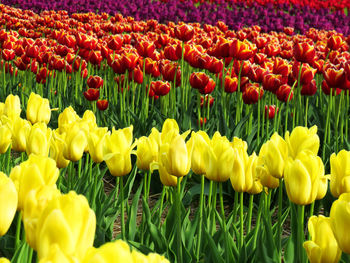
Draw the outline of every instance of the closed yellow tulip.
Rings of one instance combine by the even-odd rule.
[[[67,131],[64,139],[65,143],[65,146],[63,151],[63,155],[65,159],[75,162],[81,159],[86,148],[88,144],[87,139],[86,133],[81,127],[78,123],[73,123]]]
[[[33,154],[29,156],[28,160],[16,166],[11,170],[10,177],[14,182],[18,192],[18,210],[22,210],[28,193],[33,190],[39,189],[45,186],[53,186],[55,185],[59,175],[59,171],[54,160],[48,157],[44,157]]]
[[[49,152],[50,143],[52,134],[52,130],[51,129],[47,127],[45,123],[35,123],[31,128],[28,134],[27,138],[26,147],[26,151],[27,155],[34,154],[42,156],[48,156]]]
[[[87,138],[89,153],[92,159],[95,163],[101,163],[103,160],[103,151],[104,147],[105,137],[109,135],[108,128],[104,127],[105,128],[96,128],[88,133]]]
[[[58,130],[54,130],[50,145],[49,157],[55,160],[57,168],[64,168],[68,166],[70,161],[65,158],[64,159],[63,153],[65,145],[65,141],[66,133],[60,134],[56,131]]]
[[[171,141],[175,135],[179,134],[179,128],[177,122],[173,119],[166,119],[163,124],[161,134],[161,142],[163,143]]]
[[[0,263],[10,263],[10,262],[7,258],[1,257],[0,259]]]
[[[122,176],[126,175],[130,172],[132,167],[131,164],[131,152],[135,145],[136,144],[132,144],[133,140],[133,126],[131,126],[126,128],[117,130],[115,130],[113,126],[112,132],[110,135],[106,136],[105,140],[104,155],[104,160],[106,163],[110,172],[114,176]]]
[[[80,118],[75,111],[71,106],[68,106],[63,112],[59,114],[58,121],[58,127],[59,133],[67,132],[72,123],[74,123],[81,119]]]
[[[54,244],[50,246],[49,253],[44,257],[39,260],[39,263],[79,263],[81,262],[76,256],[66,255],[64,253],[61,249],[58,244]]]
[[[225,136],[221,136],[220,132],[215,132],[211,140],[211,144],[208,150],[208,167],[205,176],[210,180],[218,182],[224,182],[228,180],[233,171],[234,160],[235,156],[234,151],[229,140]]]
[[[257,177],[260,181],[262,185],[263,186],[268,188],[269,189],[274,189],[278,187],[279,185],[279,179],[275,177],[272,176],[269,171],[267,165],[265,165],[265,161],[264,156],[266,155],[267,151],[267,147],[262,147],[260,150],[257,163],[256,170],[256,175]]]
[[[111,242],[105,243],[105,244],[98,248],[90,248],[86,254],[86,255],[82,263],[119,263],[134,262],[131,253],[129,246],[127,243],[121,240],[117,240],[113,242]]]
[[[160,133],[156,128],[152,128],[151,134],[147,137],[143,136],[137,140],[137,149],[135,152],[137,159],[136,164],[138,168],[145,171],[150,170],[150,165],[153,161],[157,162],[158,160],[158,156],[160,140]]]
[[[208,147],[210,146],[211,142],[209,137],[206,132],[202,131],[198,131],[197,133],[193,132],[189,141],[191,143],[193,143],[193,148],[191,158],[191,168],[194,173],[198,175],[202,175],[206,174],[208,163]]]
[[[0,236],[1,236],[5,235],[9,228],[15,215],[17,208],[18,196],[17,191],[15,185],[12,181],[8,176],[1,172],[0,173]]]
[[[286,164],[284,174],[285,183],[287,194],[290,200],[294,203],[300,205],[305,205],[310,204],[315,201],[318,193],[321,178],[324,177],[324,166],[322,161],[320,157],[316,156],[312,152],[308,150],[304,150],[297,155],[295,160],[289,158]]]
[[[303,245],[307,253],[310,263],[337,263],[339,260],[341,255],[341,251],[339,247],[332,231],[331,224],[331,219],[321,215],[317,217],[312,215],[308,222],[308,230],[311,237],[311,241],[306,241]]]
[[[287,144],[281,136],[280,137],[276,131],[271,137],[270,140],[265,143],[262,147],[259,154],[259,158],[262,158],[264,166],[266,167],[271,175],[277,178],[282,178],[284,170],[285,162],[288,157],[288,148]]]
[[[12,134],[10,128],[6,125],[0,125],[0,154],[1,154],[5,153],[8,149],[12,141]]]
[[[160,147],[160,153],[159,155],[160,161],[168,173],[174,176],[178,177],[182,177],[188,174],[191,166],[191,152],[192,154],[191,144],[185,142],[185,138],[188,133],[181,135],[179,134],[175,135],[171,141],[166,143],[162,143]]]
[[[319,148],[320,141],[318,136],[317,133],[317,127],[315,124],[314,126],[310,128],[298,126],[294,128],[290,135],[288,130],[285,135],[285,140],[288,146],[289,154],[289,156],[295,159],[299,152],[303,151],[304,150],[309,150],[315,155],[317,155]]]
[[[37,241],[36,247],[39,260],[47,257],[50,253],[52,245],[57,244],[62,253],[68,257],[76,257],[80,262],[84,257],[88,249],[93,246],[96,224],[96,218],[92,209],[90,209],[87,199],[82,195],[78,195],[72,191],[66,194],[53,199],[49,202],[39,218],[37,225],[36,239]]]
[[[160,178],[161,183],[165,186],[177,186],[177,181],[180,180],[181,182],[182,178],[183,177],[177,177],[173,175],[169,174],[164,166],[161,161],[157,161],[159,162],[152,162],[150,165],[150,170],[152,174],[154,170],[158,170]]]
[[[3,114],[7,116],[9,118],[13,120],[18,117],[20,117],[21,109],[21,105],[19,97],[16,94],[15,96],[11,94],[9,95],[8,95],[5,101],[5,105],[4,107]]]
[[[0,103],[0,117],[4,115],[5,103],[1,102]]]
[[[147,258],[148,262],[151,263],[169,263],[169,260],[167,259],[163,256],[156,253],[149,253],[146,258]],[[138,261],[134,261],[135,263]]]
[[[349,231],[350,219],[350,193],[344,193],[340,195],[338,200],[334,201],[331,208],[330,215],[332,227],[333,232],[339,246],[342,251],[350,255],[350,235]]]
[[[27,151],[26,150],[27,138],[29,134],[31,129],[31,125],[29,121],[21,118],[16,118],[13,123],[12,136],[12,146],[11,146],[14,151],[23,152]]]
[[[330,178],[330,189],[333,196],[337,198],[343,193],[349,193],[350,191],[350,151],[342,150],[337,154],[333,153],[330,158],[331,173]]]
[[[56,198],[60,195],[60,191],[57,189],[56,185],[50,185],[48,186],[44,186],[41,188],[32,190],[26,195],[26,199],[24,200],[23,215],[22,221],[23,221],[25,231],[26,241],[35,251],[36,249],[36,239],[37,223],[41,214],[51,199]]]
[[[46,124],[48,124],[50,120],[51,116],[51,111],[49,101],[48,99],[43,98],[39,95],[32,92],[31,93],[28,100],[27,107],[26,115],[27,119],[28,120],[33,124],[39,122],[43,122]]]
[[[95,114],[90,110],[86,110],[83,115],[82,119],[78,122],[84,123],[84,125],[82,126],[86,127],[85,129],[87,133],[96,129],[97,129],[96,118]]]

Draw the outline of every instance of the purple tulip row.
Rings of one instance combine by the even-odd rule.
[[[345,15],[341,10],[332,12],[327,9],[321,9],[317,10],[306,7],[294,8],[285,4],[276,6],[270,5],[262,6],[254,3],[250,8],[246,8],[242,3],[229,8],[226,4],[204,3],[198,6],[191,1],[170,0],[166,4],[160,1],[150,0],[102,0],[96,1],[92,0],[88,0],[83,3],[79,0],[53,0],[49,1],[43,0],[3,0],[2,3],[24,9],[31,9],[37,12],[44,10],[65,10],[70,13],[81,12],[105,12],[111,14],[120,13],[124,16],[131,16],[138,20],[155,19],[162,23],[173,21],[196,22],[210,24],[214,24],[219,20],[223,21],[228,25],[230,29],[238,30],[245,26],[260,25],[264,32],[275,31],[281,31],[285,27],[294,27],[299,33],[304,33],[311,27],[318,29],[335,30],[346,35],[350,34],[350,16]]]

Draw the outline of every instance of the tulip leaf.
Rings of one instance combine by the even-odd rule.
[[[217,244],[209,233],[207,229],[204,229],[204,235],[206,239],[208,242],[208,250],[205,251],[207,251],[206,258],[205,262],[210,262],[223,263],[225,262],[218,250]]]
[[[144,254],[146,254],[146,255],[150,253],[151,253],[155,252],[147,246],[135,241],[130,240],[126,241],[132,246],[136,248],[138,250]]]
[[[132,204],[130,208],[130,211],[127,222],[127,231],[128,239],[130,240],[134,240],[137,228],[137,223],[136,221],[137,217],[137,213],[138,205],[142,189],[143,189],[143,184],[140,184],[140,186],[133,198]]]
[[[293,241],[293,237],[292,236],[288,238],[287,244],[285,249],[284,258],[284,259],[286,263],[290,263],[294,262],[295,254],[295,246]]]

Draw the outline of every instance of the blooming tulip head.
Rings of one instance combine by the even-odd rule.
[[[84,151],[87,146],[87,140],[85,131],[83,129],[79,123],[73,123],[70,128],[67,132],[65,136],[65,146],[63,151],[63,155],[65,159],[69,160],[74,162],[79,160],[82,158]]]
[[[65,141],[66,133],[60,134],[59,134],[56,129],[53,133],[52,139],[50,143],[50,146],[49,157],[55,160],[57,168],[63,168],[67,167],[70,161],[65,158],[64,159],[63,153],[65,145]]]
[[[42,122],[43,123],[37,123],[32,126],[28,134],[26,144],[26,151],[27,155],[30,155],[31,153],[42,156],[48,156],[49,152],[50,143],[52,135],[52,130],[46,126],[46,124]]]
[[[330,189],[333,196],[337,198],[338,197],[343,193],[349,193],[350,191],[350,151],[342,150],[337,154],[333,153],[330,158],[331,173],[330,182]]]
[[[5,235],[9,228],[15,215],[17,209],[18,197],[17,191],[15,185],[11,179],[6,175],[4,173],[0,172],[0,226],[0,236],[1,236]]]
[[[216,132],[211,140],[210,148],[209,146],[208,151],[208,167],[205,176],[210,180],[218,182],[223,182],[228,180],[233,171],[234,159],[234,150],[231,145],[229,141],[225,136],[221,136],[220,132]]]
[[[208,163],[208,151],[207,151],[210,144],[210,139],[206,132],[202,131],[197,131],[199,132],[192,132],[191,138],[190,139],[190,143],[192,140],[193,146],[193,148],[191,158],[191,168],[194,173],[199,175],[203,175],[206,174],[207,167]]]
[[[0,154],[1,154],[5,153],[8,149],[12,141],[12,134],[10,128],[9,129],[8,125],[0,125]]]
[[[304,150],[310,150],[316,156],[319,149],[320,140],[317,134],[317,127],[316,125],[310,128],[298,126],[294,128],[290,135],[288,130],[285,135],[285,140],[288,146],[288,155],[295,159],[299,152],[303,151]]]
[[[126,128],[117,130],[113,128],[112,133],[105,138],[105,146],[103,151],[104,153],[104,159],[109,169],[110,173],[114,176],[122,176],[126,175],[130,172],[132,167],[131,164],[131,152],[135,145],[136,144],[132,144],[133,138],[133,126],[131,126]]]
[[[147,137],[143,136],[137,140],[137,149],[135,153],[136,153],[137,159],[136,164],[139,169],[145,170],[145,171],[150,169],[150,165],[153,161],[157,162],[158,160],[158,156],[160,140],[160,133],[156,128],[152,128],[152,130],[151,134]]]
[[[101,163],[103,160],[103,150],[105,138],[109,133],[106,127],[102,128],[97,128],[89,132],[87,137],[89,153],[92,159],[95,163]]]
[[[61,133],[66,132],[69,128],[70,124],[75,122],[79,120],[80,118],[71,106],[69,106],[59,115],[58,120],[58,127],[59,133]]]
[[[48,257],[52,248],[52,246],[57,245],[64,255],[77,258],[79,261],[83,259],[88,249],[93,246],[96,224],[96,218],[92,209],[90,209],[87,199],[82,195],[78,195],[72,191],[67,194],[61,195],[52,199],[41,214],[37,224],[36,241],[37,242],[36,246],[39,260]]]
[[[26,150],[27,138],[31,129],[31,125],[30,122],[24,119],[20,118],[16,118],[13,122],[12,137],[12,144],[11,148],[15,151],[21,152],[25,152]]]
[[[324,166],[321,158],[315,155],[309,150],[304,150],[297,155],[295,159],[289,158],[286,163],[284,171],[284,176],[287,194],[290,200],[294,203],[300,205],[305,205],[310,204],[315,201],[319,190],[320,181],[323,176],[324,178]]]
[[[39,95],[32,92],[30,95],[27,106],[27,110],[26,115],[28,120],[33,124],[39,122],[43,122],[47,124],[49,123],[51,116],[51,111],[49,103],[49,100],[43,98]]]
[[[338,262],[341,255],[341,251],[334,236],[331,226],[331,219],[321,215],[317,217],[312,215],[308,222],[308,228],[311,239],[310,241],[306,241],[303,245],[307,253],[310,263],[329,262]]]
[[[9,95],[8,95],[5,101],[5,104],[3,113],[8,117],[11,119],[14,119],[20,116],[21,110],[21,106],[19,97],[16,94],[15,96],[11,94]]]

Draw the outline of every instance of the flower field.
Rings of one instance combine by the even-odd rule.
[[[90,1],[83,5],[78,1],[31,1],[17,0],[0,3],[0,244],[0,262],[75,262],[296,262],[350,262],[350,126],[350,30],[349,1],[132,1]]]

